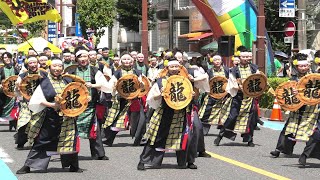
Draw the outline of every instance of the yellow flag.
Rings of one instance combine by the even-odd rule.
[[[48,20],[56,22],[60,22],[61,21],[61,17],[59,13],[52,5],[47,3],[47,0],[0,0],[0,8],[8,17],[13,24],[14,25],[21,24],[19,23],[25,24],[37,21],[44,20]]]

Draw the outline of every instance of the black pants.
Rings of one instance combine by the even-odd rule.
[[[51,156],[48,156],[46,151],[41,151],[33,149],[32,148],[27,157],[27,159],[25,162],[25,166],[38,170],[47,170],[50,160]],[[61,157],[62,168],[68,167],[79,168],[78,153],[73,153],[75,154],[66,154],[60,155]]]
[[[154,147],[150,146],[150,141],[148,141],[148,142],[144,147],[142,154],[140,156],[140,162],[146,164],[148,164],[154,166],[161,166],[165,152],[161,151],[156,151],[156,149]],[[187,159],[187,155],[186,151],[185,151],[179,150],[181,151],[176,151],[177,162],[179,166],[183,166],[186,165]]]
[[[91,157],[95,158],[97,157],[101,157],[105,156],[105,152],[102,141],[101,130],[101,126],[99,121],[97,121],[97,135],[96,139],[89,139],[91,155]]]
[[[234,129],[240,110],[243,98],[243,93],[239,93],[233,98],[232,102],[229,116],[228,117],[224,124],[224,126],[220,129],[219,136],[222,137],[226,137],[234,141],[236,137],[236,133],[226,130],[227,129]],[[248,132],[241,135],[243,138],[243,142],[252,142],[253,138],[254,130],[257,124],[257,108],[253,100],[249,113],[249,115],[248,120],[249,118],[248,125],[249,130]]]
[[[29,124],[27,124],[23,126],[18,129],[18,131],[15,136],[15,145],[16,143],[19,147],[23,147],[28,140],[28,138],[26,132],[25,132],[28,125]]]
[[[306,143],[306,147],[305,147],[303,152],[302,154],[306,155],[308,157],[312,157],[319,158],[320,156],[320,131],[318,130],[316,130],[313,135],[308,139],[310,140]]]
[[[134,141],[134,145],[140,145],[141,141],[146,130],[146,118],[142,117],[144,115],[143,109],[142,112],[131,112],[129,116],[130,124],[131,128],[130,131],[130,135],[135,138]],[[114,142],[115,138],[118,133],[118,131],[112,131],[111,128],[114,124],[112,124],[112,125],[104,129],[104,132],[106,140],[106,144],[112,145]],[[116,123],[115,121],[114,123]]]
[[[140,111],[138,112],[130,112],[129,116],[130,126],[130,133],[133,138],[134,138],[134,143],[132,143],[136,146],[140,145],[142,139],[144,134],[146,131],[146,116],[145,114],[142,106],[140,106]]]
[[[44,119],[43,123],[37,138],[35,138],[33,146],[28,155],[25,165],[26,166],[39,170],[47,170],[48,166],[51,156],[46,153],[49,152],[55,152],[57,149],[59,141],[59,136],[61,132],[61,128],[63,121],[63,117],[59,116],[53,109],[47,107],[46,111],[46,115]],[[75,168],[79,168],[78,160],[78,156],[77,152],[72,154],[66,154],[61,156],[62,167],[69,167],[71,166]]]
[[[200,120],[197,118],[195,118],[193,122],[193,130],[190,145],[191,146],[196,146],[196,152],[205,152],[204,132],[204,127]],[[207,128],[205,129],[210,129],[211,124],[205,124],[205,126]],[[206,126],[206,125],[210,125],[208,126]],[[191,147],[189,148],[193,149]],[[193,151],[191,150],[190,150],[188,151]]]
[[[110,126],[104,129],[105,138],[107,139],[105,140],[106,144],[111,145],[114,143],[115,138],[119,131],[113,131],[111,130],[111,126]]]
[[[296,142],[289,139],[290,135],[285,135],[286,128],[289,122],[290,121],[287,121],[279,136],[277,144],[276,149],[277,150],[285,154],[288,154],[289,155],[293,153],[294,147],[296,143]]]

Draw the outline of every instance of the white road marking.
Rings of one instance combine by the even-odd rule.
[[[0,159],[7,163],[12,163],[13,162],[13,158],[12,160],[10,156],[9,155],[9,154],[6,153],[3,148],[0,147]]]

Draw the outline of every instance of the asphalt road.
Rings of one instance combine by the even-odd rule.
[[[66,170],[61,169],[59,156],[53,156],[49,165],[48,173],[41,173],[37,172],[23,175],[15,175],[15,172],[22,167],[27,156],[28,150],[17,151],[15,148],[13,137],[14,133],[8,131],[7,123],[0,123],[0,163],[2,159],[11,170],[0,170],[0,179],[2,180],[3,174],[13,175],[18,179],[24,179],[28,180],[33,179],[51,179],[116,179],[177,179],[228,179],[232,180],[237,179],[302,179],[312,179],[319,178],[320,161],[317,159],[307,159],[308,165],[302,169],[298,164],[298,158],[304,147],[305,143],[298,143],[295,147],[293,156],[287,157],[282,155],[278,158],[270,158],[269,151],[274,150],[280,130],[275,130],[281,128],[281,124],[277,123],[267,123],[266,127],[262,127],[260,131],[256,131],[254,137],[255,147],[248,147],[240,141],[243,139],[240,136],[233,142],[227,139],[223,139],[218,147],[213,144],[215,138],[218,131],[215,127],[212,127],[209,135],[205,137],[206,146],[206,150],[212,154],[213,158],[197,158],[195,163],[198,167],[198,170],[182,169],[177,169],[175,153],[167,153],[161,169],[148,169],[145,171],[139,171],[136,169],[139,159],[143,147],[132,147],[133,141],[127,132],[120,133],[117,137],[113,147],[105,147],[106,155],[111,159],[107,161],[95,161],[91,160],[88,140],[81,140],[81,151],[79,155],[79,159],[80,167],[86,170],[82,173],[70,173]]]

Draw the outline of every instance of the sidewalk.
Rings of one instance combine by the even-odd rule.
[[[262,114],[259,116],[269,120],[271,116],[272,109],[270,109],[260,108],[260,113]],[[282,120],[283,122],[287,120],[289,116],[289,114],[286,114],[285,111],[281,110],[282,114],[282,118],[284,120]]]
[[[4,161],[0,159],[0,179],[5,180],[17,180],[17,178],[12,172],[8,166],[6,165]]]
[[[283,129],[285,122],[288,118],[289,114],[287,114],[283,111],[281,111],[282,115],[282,121],[270,121],[270,120],[272,109],[270,109],[260,108],[260,117],[261,119],[264,123],[263,127],[275,130],[277,130],[281,131]]]

